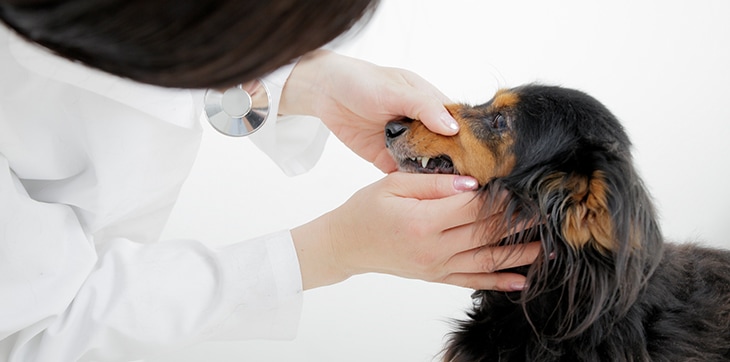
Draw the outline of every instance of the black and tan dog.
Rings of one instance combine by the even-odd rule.
[[[528,85],[498,92],[492,100],[480,106],[454,105],[447,107],[462,127],[457,136],[447,137],[431,133],[420,122],[408,120],[392,122],[386,126],[386,144],[402,170],[407,172],[464,174],[476,177],[481,185],[479,192],[485,215],[498,206],[504,216],[489,218],[490,230],[512,230],[514,235],[500,241],[485,232],[484,243],[518,244],[540,239],[544,253],[531,266],[514,270],[528,276],[528,287],[522,292],[475,291],[474,306],[465,321],[460,321],[445,350],[446,361],[730,361],[730,252],[664,242],[650,198],[633,165],[629,139],[618,121],[602,104],[582,92],[559,87]],[[518,225],[540,225],[522,232]]]

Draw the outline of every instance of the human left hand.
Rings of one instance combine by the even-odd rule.
[[[525,276],[505,270],[532,263],[542,252],[540,242],[535,242],[518,246],[498,246],[487,241],[502,239],[504,231],[488,227],[483,220],[504,211],[496,207],[487,215],[479,216],[483,206],[474,193],[479,184],[469,176],[415,174],[395,172],[357,192],[344,204],[319,218],[291,230],[292,238],[297,251],[304,290],[340,282],[354,275],[374,272],[483,290],[519,291],[525,288]]]
[[[431,84],[413,72],[401,69],[384,67],[324,50],[317,50],[302,58],[292,72],[284,87],[280,108],[281,114],[304,114],[319,117],[338,138],[357,154],[383,171],[388,173],[396,170],[396,165],[386,149],[384,139],[384,127],[387,122],[402,117],[418,119],[434,132],[446,135],[452,135],[458,132],[458,125],[442,105],[451,101]]]

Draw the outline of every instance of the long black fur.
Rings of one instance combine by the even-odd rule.
[[[520,101],[509,111],[514,141],[510,152],[516,156],[516,165],[509,175],[492,180],[481,189],[485,204],[485,213],[491,208],[490,201],[509,190],[506,218],[494,221],[511,230],[528,223],[538,226],[504,240],[504,244],[517,244],[541,239],[544,254],[530,266],[514,270],[527,275],[528,287],[521,292],[476,291],[473,295],[474,305],[466,320],[459,322],[445,349],[444,360],[453,362],[490,361],[730,361],[730,252],[690,245],[664,243],[650,196],[633,166],[629,139],[617,119],[599,102],[582,92],[559,87],[528,85],[513,89]],[[585,210],[585,227],[594,219],[606,218],[610,225],[610,248],[605,248],[592,234],[587,243],[579,248],[567,241],[566,225],[577,210]],[[602,191],[606,214],[590,209],[591,185]]]

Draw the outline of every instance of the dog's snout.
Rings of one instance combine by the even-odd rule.
[[[396,121],[392,121],[387,123],[385,127],[385,131],[386,145],[390,145],[393,140],[401,135],[408,129],[407,125],[406,125],[401,122]]]

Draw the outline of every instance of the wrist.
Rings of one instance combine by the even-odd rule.
[[[325,87],[326,83],[321,80],[321,75],[325,58],[335,53],[325,50],[315,50],[301,57],[293,69],[283,88],[279,108],[279,114],[284,115],[306,115],[318,117],[316,110],[316,105],[320,96],[327,93]]]
[[[319,218],[291,230],[292,239],[295,247],[300,267],[303,289],[306,290],[337,283],[347,279],[354,274],[349,272],[341,264],[334,246],[335,238],[332,234],[329,221],[330,215],[326,214]]]

